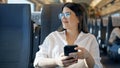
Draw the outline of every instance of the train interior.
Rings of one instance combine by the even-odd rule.
[[[110,34],[115,27],[120,27],[120,4],[120,0],[19,0],[21,1],[15,0],[0,0],[0,68],[33,68],[33,63],[35,56],[36,52],[39,50],[38,46],[42,44],[45,38],[49,34],[53,31],[58,30],[58,28],[61,26],[61,22],[59,18],[58,19],[58,15],[61,11],[61,9],[60,9],[64,3],[69,2],[81,3],[86,9],[88,14],[87,15],[87,21],[88,31],[93,34],[96,38],[99,45],[101,60],[102,65],[103,63],[104,68],[120,68],[120,39],[118,38],[119,39],[115,42],[118,42],[119,46],[116,46],[113,50],[109,49],[111,48],[111,45],[109,43]],[[115,53],[113,52],[114,50],[115,52]]]

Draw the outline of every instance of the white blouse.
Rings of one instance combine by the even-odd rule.
[[[56,31],[51,33],[45,38],[45,39],[42,45],[39,46],[40,50],[36,53],[36,56],[34,62],[34,67],[37,68],[65,68],[61,66],[63,65],[61,59],[65,58],[64,56],[63,58],[64,52],[64,46],[67,45],[66,37],[65,32],[65,31],[60,32]],[[95,37],[93,37],[95,36],[89,33],[85,33],[81,32],[75,41],[74,44],[80,46],[78,47],[83,47],[88,50],[93,57],[95,62],[94,68],[103,68],[101,63],[100,62],[100,58],[101,60],[99,53],[99,47]],[[88,68],[88,67],[86,63],[85,59],[80,59],[79,58],[78,63],[73,64],[66,68]]]

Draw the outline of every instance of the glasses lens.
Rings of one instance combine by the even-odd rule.
[[[58,17],[60,18],[58,19],[63,19],[61,18],[65,15],[62,13],[60,13]]]
[[[70,12],[65,12],[67,13],[60,13],[58,17],[60,17],[58,18],[62,20],[63,16],[66,18],[69,18],[70,16]]]
[[[70,12],[66,12],[65,15],[66,18],[69,18],[70,16]]]

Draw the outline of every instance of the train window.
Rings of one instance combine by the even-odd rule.
[[[108,17],[104,17],[103,20],[103,26],[107,26],[108,24]]]
[[[115,26],[120,26],[120,22],[119,24],[120,20],[120,14],[118,13],[111,15],[112,19],[112,25]]]
[[[97,25],[100,26],[101,20],[99,19],[97,19]]]
[[[33,21],[40,25],[41,23],[41,12],[34,12],[30,15],[32,15],[31,18]]]

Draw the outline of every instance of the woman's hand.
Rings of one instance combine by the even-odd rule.
[[[62,61],[64,67],[67,67],[75,63],[77,63],[77,59],[76,59],[72,57],[69,56],[64,59]]]
[[[80,47],[76,47],[75,50],[78,50],[78,52],[70,53],[69,55],[70,57],[74,57],[76,59],[87,59],[90,55],[88,51],[84,48]]]
[[[89,68],[94,68],[95,62],[93,58],[89,52],[84,48],[80,47],[76,47],[75,50],[78,50],[78,52],[72,53],[69,54],[70,57],[73,57],[77,59],[86,59],[87,64]],[[80,51],[79,52],[79,50],[80,50]]]

